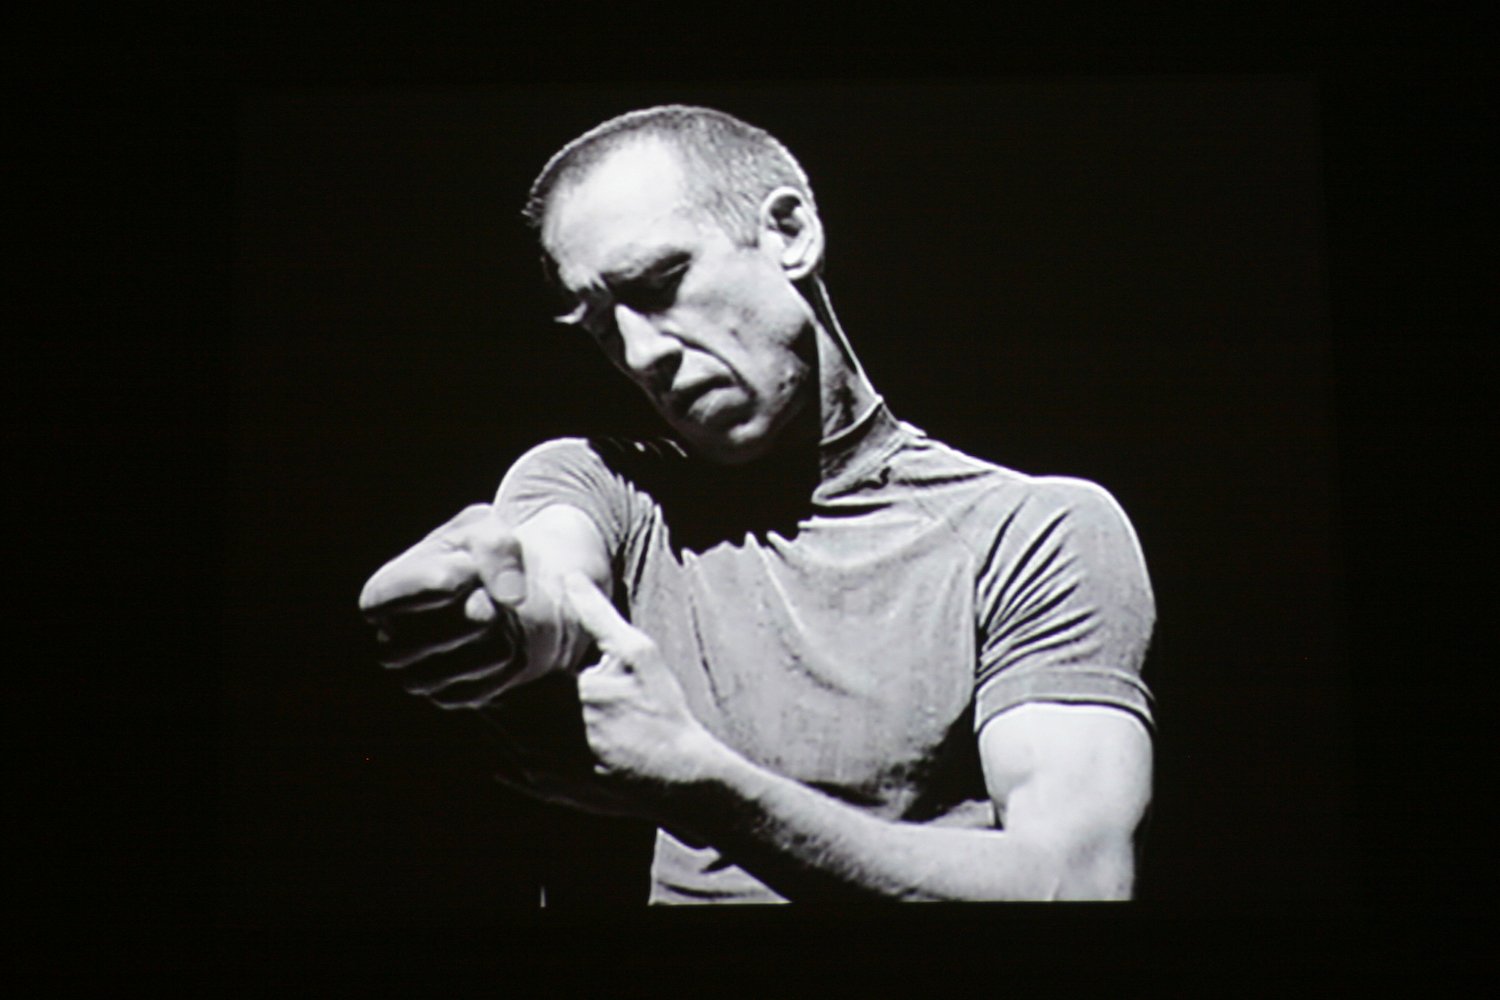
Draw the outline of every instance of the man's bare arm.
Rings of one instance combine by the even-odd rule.
[[[1149,794],[1150,742],[1139,722],[1124,712],[1100,707],[1037,704],[1018,707],[994,719],[981,737],[981,756],[994,794],[997,771],[1015,783],[994,799],[1009,821],[1002,830],[951,828],[882,820],[718,748],[702,750],[702,776],[690,790],[673,795],[675,809],[696,812],[700,831],[704,820],[727,827],[727,835],[703,834],[752,859],[768,849],[794,867],[875,896],[904,900],[1121,900],[1131,898],[1134,862],[1133,837]],[[1005,762],[998,747],[1030,759],[1024,769]]]
[[[586,733],[604,774],[652,804],[661,823],[695,832],[758,874],[757,858],[769,858],[773,868],[799,870],[815,879],[886,898],[924,900],[1128,899],[1133,881],[1133,838],[1150,798],[1151,742],[1142,724],[1126,712],[1104,707],[1043,704],[1018,706],[990,720],[979,736],[981,761],[1003,830],[947,828],[883,820],[750,762],[714,738],[688,712],[681,691],[650,639],[624,622],[599,593],[576,579],[568,588],[570,602],[606,656],[579,677]]]

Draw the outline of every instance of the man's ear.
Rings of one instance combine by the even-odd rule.
[[[762,202],[760,213],[760,245],[774,254],[790,280],[797,281],[815,272],[822,261],[824,246],[823,228],[816,212],[803,195],[794,188],[782,186],[769,193]]]

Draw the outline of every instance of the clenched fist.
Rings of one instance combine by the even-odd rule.
[[[577,552],[599,547],[597,531],[572,508],[549,508],[519,530],[505,523],[491,504],[470,506],[374,574],[365,586],[359,600],[361,612],[376,629],[383,665],[399,674],[404,688],[445,708],[479,708],[508,690],[554,669],[570,667],[581,657],[589,637],[560,614],[560,572],[579,567]]]

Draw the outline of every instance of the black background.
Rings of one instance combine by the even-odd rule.
[[[102,930],[111,946],[64,967],[84,973],[108,958],[163,976],[350,967],[436,947],[572,965],[571,930],[613,928],[612,955],[637,943],[643,918],[539,917],[535,875],[582,847],[589,884],[630,888],[596,833],[509,798],[486,782],[476,736],[381,683],[352,607],[360,582],[382,560],[494,484],[511,456],[539,436],[650,421],[600,362],[550,329],[516,206],[529,176],[560,142],[615,111],[669,98],[719,105],[773,130],[808,166],[830,234],[829,286],[859,352],[896,413],[962,448],[1025,470],[1082,474],[1108,485],[1133,516],[1153,571],[1162,621],[1147,673],[1160,702],[1158,789],[1143,894],[1128,926],[1085,933],[1136,959],[1164,936],[1250,962],[1246,938],[1384,972],[1450,970],[1482,884],[1469,824],[1479,660],[1479,388],[1494,299],[1476,180],[1482,86],[1475,26],[1453,13],[1379,21],[1310,16],[988,25],[863,36],[803,16],[726,28],[625,26],[593,18],[455,25],[386,15],[353,23],[303,11],[276,18],[97,21],[49,34],[13,72],[25,121],[16,194],[36,278],[22,282],[16,358],[17,538],[22,656],[42,684],[13,741],[35,928]],[[646,931],[703,943],[726,927],[783,960],[831,962],[832,952],[759,917],[651,917]],[[942,909],[914,921],[918,940],[1004,933],[1036,947],[1080,929],[1050,916],[956,916]]]

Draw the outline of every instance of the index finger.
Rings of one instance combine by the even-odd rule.
[[[634,647],[638,631],[622,618],[613,605],[582,572],[573,571],[563,575],[564,590],[577,621],[594,640],[602,652],[622,654]]]

